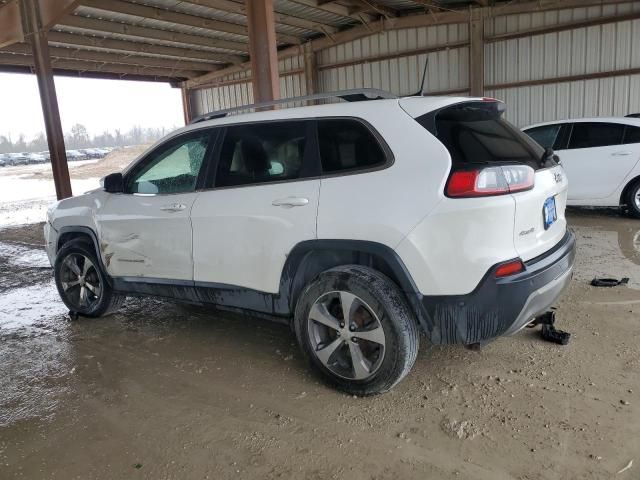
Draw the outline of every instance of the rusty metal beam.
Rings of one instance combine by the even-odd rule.
[[[50,31],[48,37],[50,42],[72,46],[101,48],[136,54],[149,54],[176,57],[182,58],[186,60],[208,60],[228,64],[236,64],[245,61],[247,57],[231,55],[192,48],[186,48],[153,44],[140,41],[131,41],[70,33],[54,31]]]
[[[273,4],[273,0],[246,0],[249,37],[250,54],[252,73],[253,94],[255,103],[265,102],[280,99],[280,90],[278,66],[278,61]]]
[[[21,9],[24,22],[24,28],[28,32],[33,51],[33,56],[44,118],[48,144],[57,198],[62,199],[72,196],[72,192],[67,162],[63,133],[60,118],[54,81],[48,50],[47,32],[43,27],[40,15],[40,9],[37,0],[22,0]]]
[[[318,93],[318,68],[316,55],[311,48],[310,42],[304,45],[304,72],[306,88],[306,95],[310,95]]]
[[[484,96],[484,19],[479,15],[473,15],[469,23],[470,42],[469,61],[469,88],[471,96]]]
[[[5,46],[24,41],[24,34],[22,26],[21,12],[17,1],[14,1],[0,6],[0,48]]]
[[[190,90],[185,88],[181,88],[182,100],[182,104],[184,117],[185,125],[189,124],[192,118],[192,111],[190,97]]]
[[[101,63],[110,64],[132,65],[142,67],[165,68],[172,70],[176,70],[213,71],[220,68],[218,65],[212,63],[198,62],[186,60],[167,59],[155,57],[132,54],[122,54],[72,48],[49,46],[49,54],[51,58],[62,59],[82,60]],[[3,49],[2,52],[15,53],[26,55],[31,54],[31,49],[29,45],[25,44],[17,44]]]
[[[118,74],[123,78],[129,75],[134,76],[159,77],[169,80],[183,80],[195,77],[201,74],[201,71],[182,70],[167,68],[147,67],[134,65],[114,64],[108,64],[101,62],[83,60],[63,59],[52,59],[50,63],[53,69],[60,70],[74,70],[78,72],[80,77],[85,72],[97,72]],[[29,55],[6,53],[0,52],[0,65],[10,67],[35,67],[35,62],[34,57]]]

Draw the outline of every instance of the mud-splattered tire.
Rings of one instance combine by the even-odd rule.
[[[115,293],[110,285],[106,275],[102,270],[94,249],[93,245],[81,239],[75,239],[62,246],[57,255],[54,267],[54,273],[56,285],[61,298],[70,311],[86,317],[100,317],[111,313],[119,308],[127,296]]]
[[[626,202],[626,211],[629,216],[640,219],[640,181],[636,181],[634,184],[629,187],[626,193],[625,204]]]
[[[323,273],[305,288],[298,300],[295,311],[294,326],[298,342],[307,360],[326,382],[340,390],[361,396],[372,395],[388,391],[408,374],[415,361],[419,346],[419,335],[417,323],[402,293],[393,281],[375,270],[357,265],[347,265],[334,268]]]

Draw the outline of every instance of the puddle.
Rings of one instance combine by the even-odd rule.
[[[570,226],[577,235],[578,247],[576,278],[582,281],[589,281],[595,277],[612,277],[619,278],[626,277],[630,278],[629,288],[640,289],[640,220],[623,217],[616,210],[610,209],[587,209],[583,210],[571,209],[567,215]]]

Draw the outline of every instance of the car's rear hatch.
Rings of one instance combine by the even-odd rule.
[[[400,105],[424,127],[439,139],[450,153],[452,164],[450,177],[444,194],[451,197],[449,187],[453,175],[457,172],[489,171],[493,173],[497,167],[504,167],[505,177],[509,178],[510,170],[533,173],[526,187],[520,191],[516,188],[486,193],[472,193],[464,196],[466,201],[483,202],[483,197],[495,195],[510,195],[515,205],[515,218],[496,218],[496,222],[513,222],[513,245],[521,259],[525,262],[542,254],[560,242],[566,231],[565,211],[567,192],[567,180],[562,167],[558,165],[551,155],[526,135],[502,118],[505,105],[493,99],[454,99],[447,105],[439,101],[438,107],[426,111],[420,108],[420,99],[400,99]]]

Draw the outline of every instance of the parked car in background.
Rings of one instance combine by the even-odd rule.
[[[565,212],[567,181],[563,169],[546,151],[502,118],[504,104],[493,99],[444,97],[397,98],[383,92],[348,92],[341,97],[351,102],[232,115],[216,112],[213,120],[204,118],[160,140],[128,168],[105,177],[102,189],[65,199],[49,210],[45,227],[46,247],[61,298],[72,312],[97,318],[119,308],[126,295],[155,295],[235,309],[240,308],[290,324],[309,363],[331,384],[352,394],[366,395],[389,390],[410,371],[419,349],[420,329],[434,344],[481,344],[518,331],[553,304],[570,282],[575,254],[575,237],[567,228]],[[376,95],[377,100],[352,101]]]
[[[47,149],[47,151],[37,152],[41,155],[42,155],[45,160],[45,162],[50,162],[50,153]]]
[[[550,147],[557,153],[570,181],[568,205],[622,207],[632,216],[640,219],[640,118],[625,117],[573,119],[535,124],[522,129],[542,147]]]
[[[11,161],[11,165],[25,165],[29,164],[29,160],[26,153],[10,153],[6,155],[8,156],[8,157]]]
[[[27,158],[29,164],[38,164],[45,163],[46,160],[44,156],[38,153],[26,153],[25,155]]]
[[[83,160],[87,158],[87,156],[79,151],[77,150],[67,150],[66,153],[67,159],[68,161],[72,161]]]
[[[0,154],[0,167],[2,167],[6,166],[6,162],[4,156]]]

